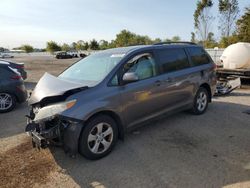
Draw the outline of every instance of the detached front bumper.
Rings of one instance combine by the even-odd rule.
[[[45,149],[48,145],[48,144],[47,140],[38,133],[36,132],[30,132],[30,135],[32,139],[32,143],[33,147],[39,148],[40,150],[40,148]]]
[[[78,151],[78,142],[81,132],[83,124],[83,122],[79,120],[74,119],[62,116],[56,116],[55,118],[50,120],[44,121],[35,122],[33,121],[28,117],[28,122],[25,131],[31,136],[32,142],[33,147],[41,149],[44,149],[51,145],[61,146],[63,147],[65,152],[72,154],[70,155],[75,155]]]

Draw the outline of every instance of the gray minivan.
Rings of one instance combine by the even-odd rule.
[[[159,116],[183,110],[190,110],[195,114],[199,115],[204,113],[214,93],[216,84],[215,64],[202,47],[191,43],[183,42],[181,43],[161,43],[153,45],[124,47],[106,50],[95,53],[77,62],[56,77],[46,73],[40,80],[29,98],[30,112],[27,125],[25,130],[32,136],[32,142],[34,147],[44,148],[54,144],[63,146],[64,150],[73,154],[79,151],[84,156],[89,159],[98,159],[103,157],[110,153],[119,138],[123,139],[125,133],[128,129]]]

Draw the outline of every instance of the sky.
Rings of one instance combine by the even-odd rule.
[[[60,44],[65,43],[69,43],[80,40],[88,41],[94,38],[98,40],[104,39],[109,41],[115,38],[116,34],[125,29],[143,35],[147,35],[152,38],[163,38],[161,39],[171,38],[176,35],[180,36],[182,40],[190,40],[192,31],[194,31],[193,24],[193,14],[196,8],[196,0],[125,0],[121,1],[117,0],[0,0],[0,46],[7,48],[17,47],[23,44],[30,44],[37,48],[44,48],[47,41],[53,40]],[[240,9],[242,13],[245,7],[250,5],[250,0],[238,0]],[[213,27],[213,32],[219,37],[217,22],[217,18]],[[217,15],[217,0],[216,0],[211,13],[215,16]]]

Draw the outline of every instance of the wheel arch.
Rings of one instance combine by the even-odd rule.
[[[205,88],[207,90],[209,97],[209,102],[213,101],[212,100],[212,96],[211,87],[208,85],[210,84],[204,83],[200,85],[200,87]]]
[[[118,138],[123,140],[124,139],[125,129],[121,119],[119,115],[113,111],[109,110],[101,110],[103,111],[99,111],[93,114],[84,121],[86,123],[90,122],[89,121],[97,116],[102,115],[106,115],[111,117],[116,122],[118,130]],[[84,127],[83,128],[84,130]]]

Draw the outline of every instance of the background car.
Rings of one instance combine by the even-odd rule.
[[[72,55],[67,52],[58,52],[55,57],[58,59],[66,59],[73,58],[73,55]]]
[[[27,91],[26,91],[22,77],[19,72],[18,73],[16,69],[14,69],[7,64],[0,64],[0,113],[4,113],[13,110],[16,105],[16,103],[21,103],[25,101],[26,101],[27,97]]]
[[[1,54],[0,52],[0,58],[15,58],[13,57],[15,56],[11,55],[5,53],[3,53]]]
[[[81,54],[79,55],[82,59],[83,58],[87,57],[87,55],[83,53],[79,53]]]
[[[76,51],[68,51],[67,53],[71,55],[73,59],[74,58],[78,58],[78,52]]]
[[[24,67],[24,63],[19,63],[11,61],[4,60],[0,60],[0,65],[6,65],[16,70],[17,70],[18,74],[19,72],[20,74],[21,75],[23,80],[25,80],[27,77],[27,72],[26,72]]]

